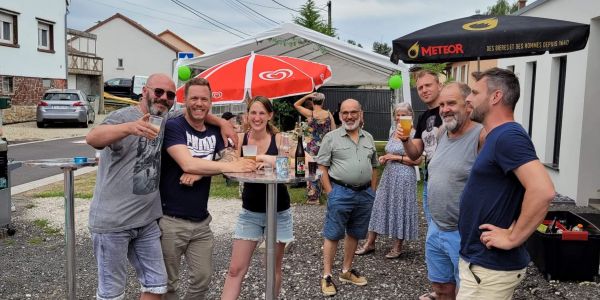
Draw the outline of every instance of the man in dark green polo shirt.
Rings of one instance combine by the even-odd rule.
[[[367,285],[367,279],[351,268],[358,240],[366,238],[377,181],[375,169],[378,163],[373,137],[367,132],[361,129],[360,123],[363,118],[363,113],[360,103],[353,99],[348,99],[342,102],[339,115],[342,122],[341,127],[326,134],[323,140],[316,160],[323,174],[321,178],[324,190],[328,196],[327,211],[323,233],[324,240],[323,253],[323,260],[324,266],[321,286],[323,294],[328,296],[335,295],[337,291],[332,279],[332,267],[337,248],[338,241],[344,238],[344,255],[342,272],[339,276],[340,281],[362,286]]]

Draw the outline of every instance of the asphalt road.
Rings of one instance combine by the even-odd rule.
[[[71,158],[76,156],[95,157],[95,151],[92,147],[86,144],[84,137],[71,138],[54,140],[19,144],[9,145],[8,152],[8,158],[17,161],[58,158]],[[57,168],[47,168],[23,166],[12,171],[11,176],[11,187],[62,173],[61,169]]]

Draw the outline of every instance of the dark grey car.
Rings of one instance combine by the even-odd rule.
[[[42,100],[38,102],[36,114],[37,126],[41,128],[47,124],[53,122],[76,122],[82,127],[86,127],[95,121],[95,112],[92,103],[94,98],[88,98],[84,92],[74,89],[52,89],[45,92]]]

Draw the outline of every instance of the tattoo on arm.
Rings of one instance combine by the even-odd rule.
[[[224,162],[229,162],[237,160],[238,158],[236,151],[232,148],[231,147],[227,147],[219,152],[220,159],[219,160],[219,161]]]

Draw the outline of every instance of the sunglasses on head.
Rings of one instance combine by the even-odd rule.
[[[154,93],[155,97],[159,98],[161,97],[166,93],[167,100],[169,100],[171,101],[175,99],[176,95],[176,93],[171,91],[165,91],[164,89],[160,88],[156,88],[148,87],[148,86],[146,87],[154,91]]]

